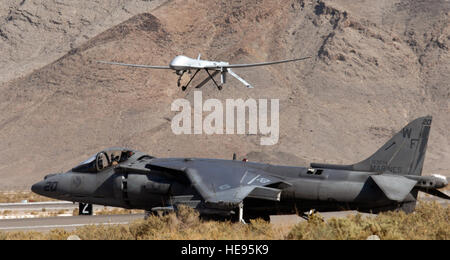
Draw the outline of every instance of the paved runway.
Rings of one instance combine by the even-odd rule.
[[[78,203],[69,202],[63,201],[50,201],[48,202],[40,202],[18,203],[0,203],[0,211],[6,210],[17,211],[41,211],[42,209],[51,210],[59,210],[64,209],[69,210],[78,209]],[[104,206],[96,205],[94,205],[94,210],[104,208]]]
[[[15,219],[0,220],[0,232],[21,231],[38,231],[42,232],[49,231],[53,229],[60,228],[67,230],[73,230],[79,227],[93,224],[97,225],[100,224],[104,225],[127,224],[139,219],[143,219],[145,214],[133,214],[131,215],[109,215],[87,216],[56,217],[37,218]]]

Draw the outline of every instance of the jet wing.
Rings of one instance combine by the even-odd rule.
[[[264,66],[277,64],[291,62],[303,60],[311,58],[312,57],[304,57],[302,58],[292,59],[276,61],[268,62],[257,63],[247,64],[233,64],[222,66],[218,66],[204,67],[207,68],[213,69],[222,68],[242,68],[251,67]]]
[[[236,205],[243,201],[247,197],[269,200],[276,201],[280,201],[281,190],[273,188],[266,187],[262,185],[246,184],[246,183],[238,185],[232,186],[229,184],[222,184],[216,189],[214,187],[222,183],[205,182],[205,179],[200,172],[192,168],[185,169],[185,171],[194,188],[196,189],[207,203],[214,203],[228,205],[226,204]]]
[[[202,159],[190,159],[193,161],[188,161],[181,159],[170,160],[164,159],[154,159],[147,165],[150,169],[154,168],[160,171],[166,171],[172,178],[175,170],[178,174],[185,175],[190,182],[207,204],[213,204],[216,206],[230,208],[235,207],[246,198],[252,198],[276,201],[280,200],[281,192],[283,188],[291,185],[279,177],[270,174],[262,170],[243,167],[240,162]]]
[[[114,62],[100,61],[96,61],[99,63],[114,65],[124,66],[133,67],[142,68],[159,69],[172,69],[168,66],[158,66],[144,65],[132,64],[120,63]]]

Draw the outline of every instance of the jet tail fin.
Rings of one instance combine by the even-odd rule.
[[[417,118],[406,126],[395,135],[375,153],[365,160],[353,165],[353,169],[361,171],[384,172],[390,172],[399,175],[412,175],[421,176],[429,135],[432,119],[431,115],[425,117]]]
[[[327,168],[347,170],[387,173],[391,173],[397,175],[414,175],[421,176],[426,151],[429,134],[432,120],[432,116],[425,116],[412,121],[395,135],[377,151],[370,157],[358,163],[351,165],[332,165],[313,163],[312,162],[311,167],[316,168]]]

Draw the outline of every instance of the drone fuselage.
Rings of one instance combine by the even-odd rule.
[[[197,59],[193,59],[182,55],[178,55],[180,56],[177,56],[170,62],[169,67],[174,70],[179,71],[184,71],[191,70],[208,68],[209,69],[213,69],[210,67],[217,67],[217,70],[220,70],[222,66],[223,67],[229,65],[229,63],[228,62],[216,61],[212,61]]]

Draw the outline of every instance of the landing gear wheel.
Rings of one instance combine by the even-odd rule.
[[[154,216],[155,214],[153,211],[149,210],[145,210],[144,220],[147,220],[150,216]]]

